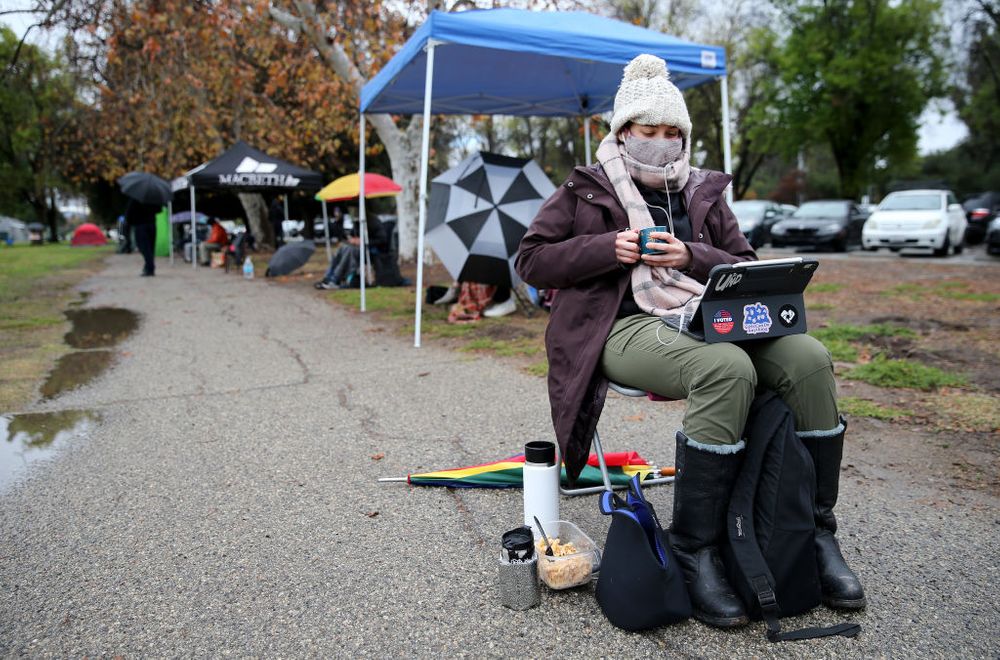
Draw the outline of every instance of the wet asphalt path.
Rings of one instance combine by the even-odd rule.
[[[608,624],[595,603],[592,586],[567,592],[544,592],[541,606],[520,614],[498,606],[494,585],[499,536],[521,520],[520,491],[454,491],[376,483],[377,477],[492,460],[517,453],[525,440],[551,437],[544,381],[496,361],[411,344],[411,337],[391,336],[362,315],[324,302],[319,292],[188,267],[161,265],[156,279],[138,278],[135,258],[115,255],[104,272],[83,284],[92,294],[86,306],[122,306],[143,315],[137,334],[119,346],[115,366],[93,383],[31,410],[93,410],[101,417],[90,433],[0,493],[0,657],[165,656],[650,657],[828,656],[833,657],[998,657],[998,502],[984,494],[944,492],[935,483],[902,488],[878,465],[858,460],[839,507],[845,553],[866,584],[871,606],[863,614],[847,615],[823,609],[788,622],[788,627],[855,620],[865,628],[861,636],[773,646],[764,641],[760,624],[725,634],[692,622],[639,635],[623,633]],[[610,449],[638,449],[654,462],[672,464],[672,437],[680,419],[680,404],[611,398],[600,426]],[[593,498],[563,499],[563,514],[602,544],[608,526]],[[659,486],[649,495],[662,512],[669,512],[670,486]]]

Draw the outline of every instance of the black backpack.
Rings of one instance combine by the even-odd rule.
[[[822,628],[808,628],[782,633],[778,618],[804,613],[819,605],[822,597],[816,558],[814,508],[816,485],[815,470],[811,456],[796,435],[793,413],[774,392],[764,392],[752,402],[745,430],[747,444],[743,465],[733,488],[727,518],[728,538],[722,552],[729,578],[752,618],[766,620],[768,641],[788,641],[835,635],[854,637],[861,631],[859,624],[843,624]]]

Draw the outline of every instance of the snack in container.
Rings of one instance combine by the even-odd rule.
[[[586,584],[596,575],[600,566],[600,551],[594,542],[573,523],[563,520],[543,522],[553,550],[553,555],[547,555],[545,541],[539,537],[535,542],[538,560],[538,572],[541,579],[549,588],[559,590]]]

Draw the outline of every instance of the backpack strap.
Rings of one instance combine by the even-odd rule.
[[[775,393],[768,391],[755,398],[752,404],[745,433],[747,441],[743,466],[734,485],[728,509],[727,530],[733,554],[756,599],[767,627],[766,636],[769,642],[793,641],[837,635],[854,638],[861,630],[860,624],[842,624],[826,627],[811,627],[782,633],[780,623],[781,611],[774,592],[775,581],[756,541],[753,512],[758,479],[767,449],[772,439],[785,424],[794,424],[789,410]]]

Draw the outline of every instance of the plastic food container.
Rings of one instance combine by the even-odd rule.
[[[573,523],[563,520],[543,522],[544,528],[554,550],[554,556],[545,555],[546,544],[540,533],[536,539],[536,545],[538,560],[538,572],[541,579],[549,588],[558,590],[569,588],[588,583],[599,571],[601,554],[595,543]]]

